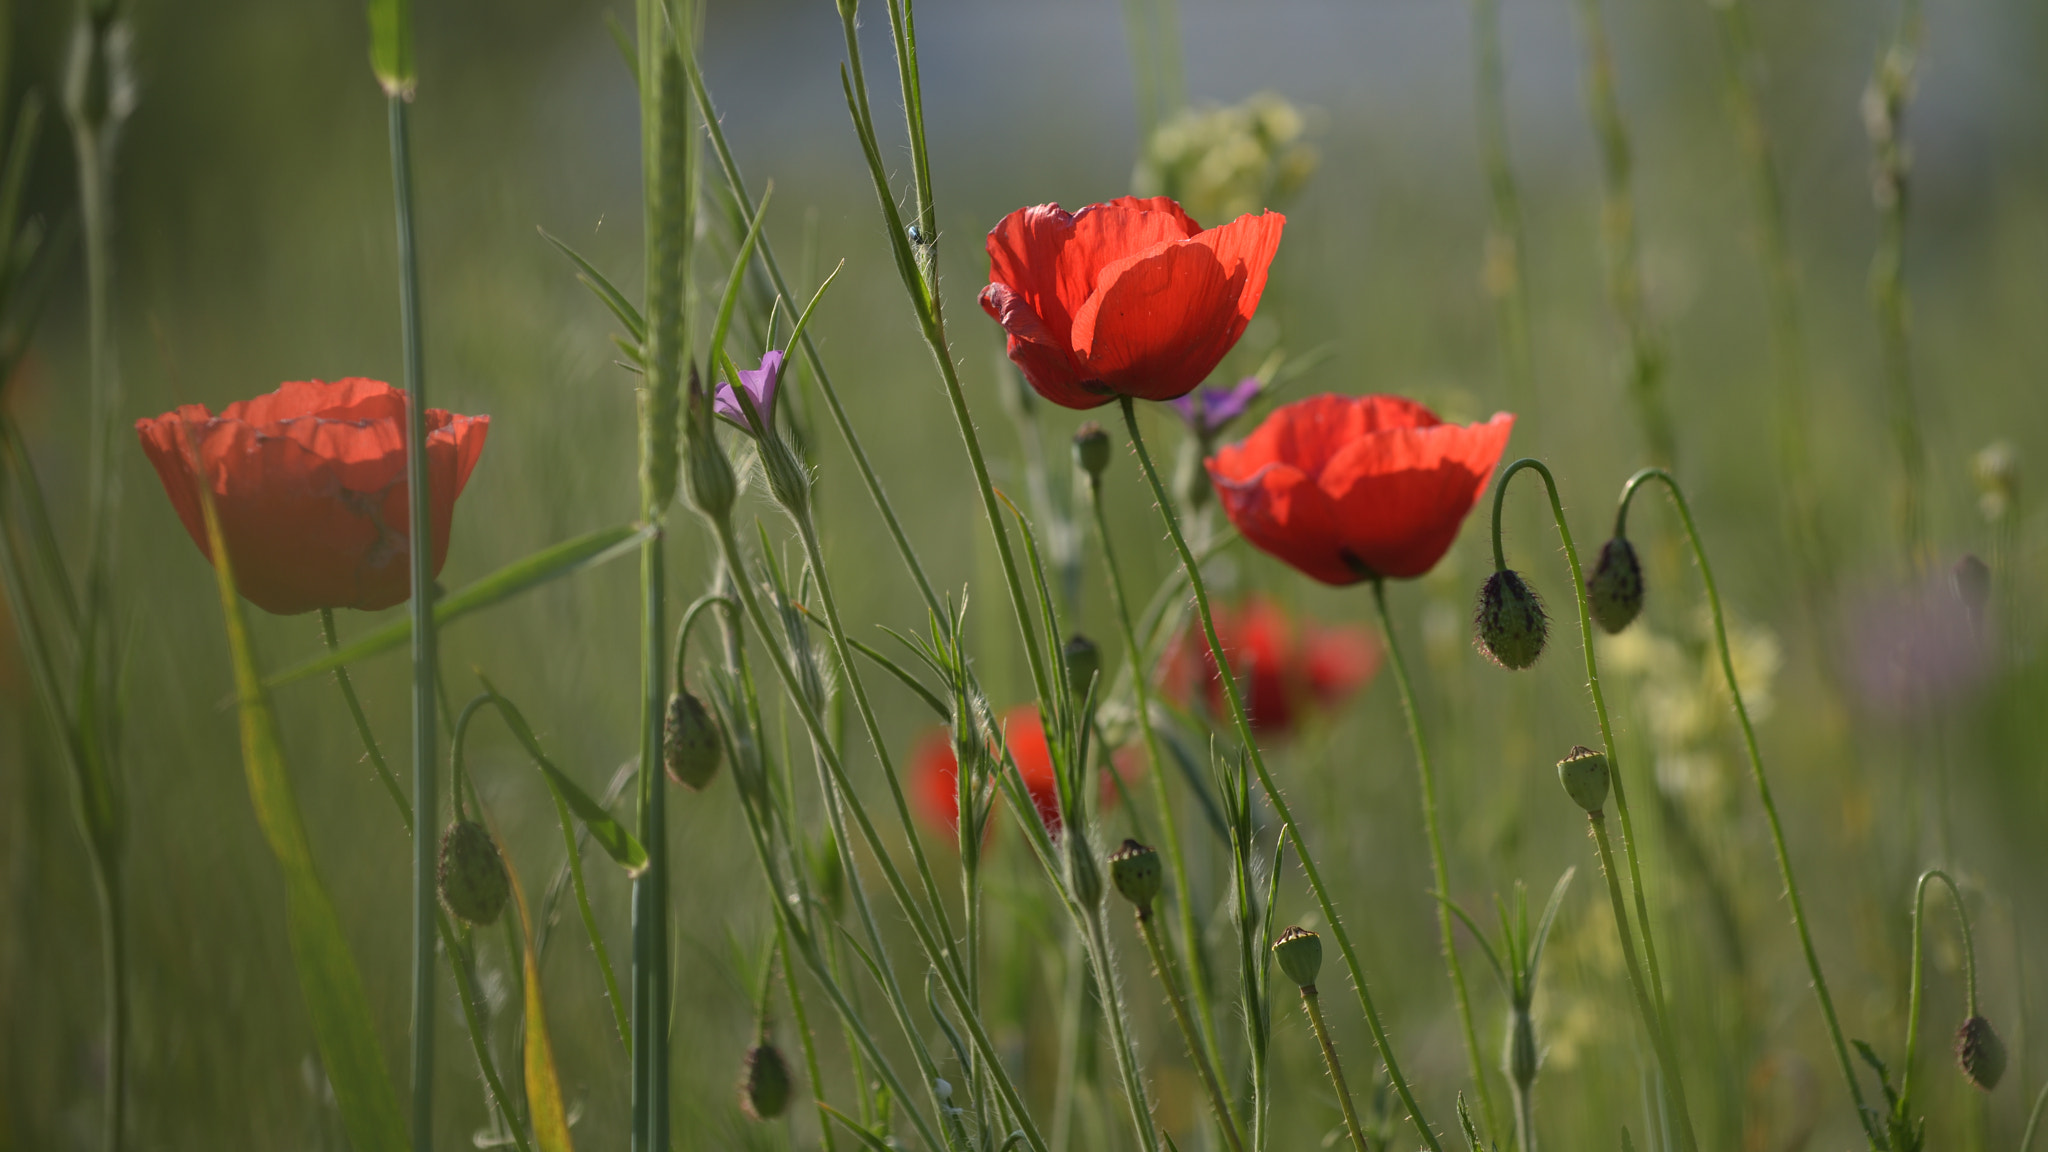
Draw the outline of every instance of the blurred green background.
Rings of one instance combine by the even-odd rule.
[[[1914,168],[1907,247],[1919,423],[1936,572],[1966,551],[1993,557],[1970,459],[1994,440],[2009,441],[2022,474],[1997,657],[1974,676],[1910,677],[1909,702],[1863,690],[1871,660],[1933,664],[1903,640],[1923,591],[1904,572],[1888,503],[1896,473],[1866,284],[1877,228],[1859,99],[1895,16],[1890,5],[1827,0],[1759,6],[1760,77],[1788,212],[1809,366],[1817,502],[1832,553],[1831,591],[1801,596],[1773,446],[1775,402],[1756,229],[1726,108],[1714,20],[1704,0],[1608,5],[1622,105],[1636,144],[1640,228],[1651,309],[1667,335],[1679,461],[1756,679],[1767,754],[1818,935],[1850,1035],[1895,1058],[1903,1028],[1912,879],[1945,864],[1972,894],[1986,1011],[2007,1038],[2014,1070],[1983,1098],[1941,1071],[1926,1077],[1936,1147],[2004,1147],[2015,1141],[2048,1054],[2048,666],[2041,660],[2043,524],[2024,484],[2048,455],[2048,8],[2030,0],[1930,4],[1920,87],[1907,122]],[[1482,276],[1487,209],[1472,99],[1469,9],[1455,0],[1187,0],[1179,10],[1189,99],[1198,106],[1275,92],[1300,109],[1319,165],[1297,194],[1259,320],[1219,376],[1251,371],[1273,349],[1328,354],[1289,391],[1402,392],[1457,420],[1520,414],[1510,455],[1541,455],[1556,469],[1582,550],[1604,539],[1613,494],[1646,454],[1622,389],[1623,340],[1602,293],[1598,162],[1582,101],[1579,27],[1566,0],[1510,0],[1503,9],[1513,166],[1522,184],[1537,392],[1512,396]],[[478,0],[417,5],[421,84],[415,105],[428,383],[436,405],[493,416],[488,450],[462,499],[444,583],[453,588],[555,540],[630,518],[635,378],[612,365],[608,317],[534,228],[564,237],[637,295],[640,187],[633,87],[596,3]],[[307,0],[139,1],[132,12],[137,101],[118,154],[116,309],[129,417],[192,401],[217,406],[307,378],[400,371],[389,166],[360,5]],[[339,1148],[282,928],[281,889],[242,783],[212,576],[131,451],[121,529],[136,1040],[131,1068],[135,1148]],[[1855,1140],[1723,698],[1708,678],[1695,583],[1660,500],[1638,505],[1653,601],[1646,633],[1604,645],[1622,761],[1642,799],[1659,934],[1711,1145],[1838,1148]],[[768,230],[788,265],[811,253],[801,292],[843,257],[847,268],[813,329],[887,485],[941,587],[967,588],[979,668],[999,705],[1029,694],[984,524],[928,353],[920,346],[837,87],[838,29],[825,0],[709,7],[704,66],[727,132],[756,187],[776,183]],[[1612,1147],[1628,1122],[1640,1134],[1643,1056],[1630,1023],[1611,927],[1577,811],[1558,794],[1550,765],[1573,743],[1594,741],[1574,628],[1533,672],[1510,677],[1469,646],[1468,611],[1487,561],[1481,516],[1423,581],[1392,589],[1440,757],[1454,894],[1475,911],[1525,878],[1538,895],[1571,863],[1579,866],[1542,988],[1539,1125],[1556,1147]],[[1000,334],[972,303],[986,279],[980,237],[1002,214],[1051,199],[1073,207],[1128,191],[1139,144],[1125,21],[1111,0],[931,3],[918,13],[951,336],[1000,485],[1025,488],[1022,451],[999,397]],[[88,1146],[98,1125],[100,967],[93,891],[47,733],[19,665],[0,662],[0,1150]],[[1440,964],[1414,774],[1392,687],[1385,679],[1286,744],[1277,769],[1310,828],[1426,1107],[1448,1126],[1465,1075]],[[466,696],[473,664],[519,702],[555,758],[595,792],[636,749],[636,575],[628,563],[574,578],[451,628],[443,644],[451,691]],[[672,802],[680,979],[677,1066],[684,1148],[812,1146],[808,1116],[787,1132],[755,1130],[739,1117],[732,1088],[750,1039],[745,963],[768,923],[729,783]],[[292,769],[396,1070],[407,1018],[408,847],[337,700],[323,681],[278,694]],[[1055,1065],[1060,930],[1014,835],[999,836],[992,893],[991,1018],[1042,1099]],[[61,513],[84,506],[85,337],[76,253],[68,259],[28,365],[6,391]],[[624,1136],[627,1060],[572,922],[546,969],[566,1087],[590,1148]],[[844,607],[854,621],[918,629],[924,617],[840,444],[819,429],[820,505]],[[539,782],[501,731],[484,731],[472,767],[528,883],[553,874],[560,842]],[[1275,1003],[1283,1101],[1275,1147],[1312,1148],[1338,1121],[1312,1042],[1290,1003]],[[1202,1105],[1134,936],[1122,938],[1127,994],[1141,1016],[1164,1117],[1189,1134]],[[1314,585],[1236,549],[1219,575],[1312,619],[1364,622],[1367,595]],[[1171,569],[1138,475],[1121,452],[1107,480],[1128,579],[1147,591]],[[43,0],[17,12],[10,107],[28,85],[54,100],[70,6]],[[1938,1070],[1961,1010],[1959,942],[1945,909],[1931,921],[1926,1067]],[[1510,555],[1565,619],[1569,576],[1531,491],[1508,517]],[[453,1000],[442,1006],[442,1139],[463,1139],[483,1122]],[[388,749],[402,749],[408,723],[404,657],[390,654],[357,670],[372,720]],[[29,203],[59,221],[74,202],[70,142],[52,118]],[[884,20],[865,30],[887,160],[907,180]],[[703,587],[712,545],[687,512],[672,515],[674,595]],[[319,645],[312,617],[255,623],[262,657],[281,668]],[[1366,1082],[1370,1044],[1347,997],[1328,996],[1340,1046]],[[885,722],[907,748],[929,718],[894,687],[877,686]],[[1093,636],[1116,635],[1092,559],[1073,616]],[[597,901],[626,957],[626,885],[592,867]],[[1498,1043],[1501,999],[1468,955],[1489,1053]],[[1066,434],[1081,417],[1046,411],[1047,467],[1064,478]],[[722,280],[723,225],[714,211],[699,282]],[[1198,889],[1222,899],[1222,852],[1202,843]],[[1290,877],[1282,923],[1314,910]],[[1103,1148],[1124,1138],[1106,1086]],[[1179,434],[1165,412],[1150,434],[1163,453]]]

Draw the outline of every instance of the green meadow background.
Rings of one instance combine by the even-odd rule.
[[[1970,895],[1985,1007],[2013,1053],[2005,1084],[1980,1096],[1951,1071],[1947,1038],[1963,1017],[1960,938],[1945,904],[1930,908],[1923,1073],[1933,1149],[2013,1148],[2048,1065],[2048,538],[2031,486],[2048,459],[2048,9],[2034,0],[1929,4],[1920,86],[1906,122],[1914,162],[1906,252],[1917,420],[1926,445],[1931,572],[1970,552],[1993,559],[1996,530],[1981,508],[1972,455],[2005,440],[2020,465],[1995,657],[1962,671],[1897,641],[1929,592],[1900,552],[1890,495],[1898,478],[1867,285],[1878,219],[1859,101],[1897,13],[1870,0],[1755,5],[1760,77],[1797,266],[1814,486],[1829,559],[1822,590],[1804,590],[1786,525],[1777,402],[1747,172],[1724,103],[1723,66],[1706,0],[1609,3],[1620,97],[1634,145],[1648,299],[1666,338],[1677,469],[1701,517],[1845,1028],[1896,1061],[1904,1025],[1913,878],[1943,865]],[[1472,97],[1470,9],[1456,0],[1184,0],[1184,67],[1197,106],[1272,92],[1300,107],[1320,164],[1292,199],[1260,317],[1218,377],[1249,372],[1272,349],[1324,357],[1288,391],[1400,392],[1453,420],[1519,414],[1509,456],[1536,455],[1555,469],[1580,548],[1591,555],[1645,447],[1623,389],[1624,338],[1604,298],[1599,247],[1599,160],[1581,97],[1582,41],[1568,0],[1505,0],[1503,33],[1515,175],[1521,182],[1536,390],[1517,395],[1483,283],[1487,198]],[[414,109],[428,387],[436,405],[492,417],[489,445],[460,505],[443,583],[456,587],[558,539],[630,519],[636,509],[634,377],[615,366],[609,317],[535,229],[565,238],[637,296],[640,130],[630,76],[590,0],[448,0],[417,5],[420,78]],[[137,97],[116,164],[117,342],[129,416],[222,404],[285,381],[401,371],[390,172],[361,6],[339,0],[138,0],[132,11]],[[314,1055],[283,926],[280,878],[249,806],[213,579],[136,449],[125,458],[120,573],[133,962],[132,1140],[138,1150],[345,1147]],[[1785,1152],[1860,1140],[1809,990],[1725,697],[1706,662],[1698,586],[1661,497],[1637,503],[1652,603],[1638,632],[1602,639],[1619,747],[1645,832],[1651,899],[1705,1145]],[[1573,744],[1594,742],[1567,573],[1537,496],[1518,486],[1507,521],[1509,555],[1557,614],[1552,651],[1532,672],[1510,675],[1470,643],[1471,596],[1489,569],[1482,510],[1429,577],[1391,588],[1443,779],[1453,896],[1477,914],[1520,879],[1539,897],[1568,865],[1578,867],[1537,997],[1543,1138],[1556,1148],[1616,1147],[1626,1122],[1641,1139],[1649,1060],[1639,1044],[1583,818],[1554,783],[1552,764]],[[1029,693],[959,438],[904,299],[839,90],[837,20],[825,0],[709,5],[702,58],[727,131],[755,188],[776,183],[767,231],[807,292],[824,270],[847,261],[812,330],[934,580],[969,599],[969,634],[998,706]],[[1112,0],[930,1],[917,13],[953,346],[999,482],[1025,490],[1024,448],[1003,410],[1000,331],[978,313],[983,234],[1005,211],[1129,191],[1138,144],[1126,23]],[[100,933],[91,882],[49,732],[12,647],[0,649],[0,1151],[82,1149],[97,1139]],[[1465,1066],[1438,949],[1410,746],[1385,677],[1277,748],[1410,1075],[1438,1125],[1449,1126]],[[672,799],[679,1145],[686,1148],[815,1147],[812,1116],[754,1126],[735,1107],[766,897],[726,782]],[[442,650],[458,702],[474,690],[473,666],[518,701],[554,758],[595,793],[635,754],[637,574],[623,562],[567,580],[450,627]],[[323,679],[276,694],[319,864],[356,950],[394,1072],[404,1067],[410,849],[333,689]],[[1014,829],[997,837],[990,879],[989,1018],[1044,1107],[1056,1068],[1063,922]],[[75,250],[7,402],[62,518],[83,522],[86,418],[84,284]],[[543,973],[575,1131],[586,1148],[621,1144],[628,1063],[572,915]],[[827,554],[850,620],[914,631],[925,625],[842,444],[815,435]],[[472,771],[530,888],[562,861],[560,838],[540,781],[498,729],[472,739]],[[1195,1080],[1135,937],[1117,921],[1124,980],[1168,1128],[1184,1148],[1202,1147]],[[1338,1113],[1292,994],[1275,994],[1278,1149],[1327,1147]],[[1368,594],[1321,587],[1242,547],[1225,554],[1218,579],[1320,621],[1367,622]],[[1150,502],[1121,449],[1105,482],[1128,580],[1145,595],[1172,569]],[[54,99],[72,11],[46,0],[17,10],[9,106],[32,84]],[[455,1148],[485,1121],[452,998],[442,1005],[440,1140]],[[379,738],[402,760],[409,698],[402,654],[355,670]],[[30,208],[55,222],[75,203],[69,141],[54,117],[29,190]],[[907,181],[884,19],[866,21],[872,91],[894,175]],[[1325,997],[1355,1088],[1391,1126],[1349,996]],[[693,517],[671,515],[673,596],[702,590],[714,547]],[[320,646],[314,616],[255,620],[261,658],[280,669]],[[1106,1051],[1079,1149],[1114,1149],[1127,1139]],[[1070,612],[1111,649],[1115,625],[1092,556]],[[885,724],[906,749],[930,721],[894,686],[874,682]],[[626,883],[593,863],[593,896],[626,957]],[[1474,949],[1467,972],[1490,1054],[1504,1003]],[[1046,463],[1058,489],[1078,413],[1044,409]],[[1224,898],[1223,853],[1193,826],[1198,894]],[[699,285],[707,295],[731,246],[722,218],[708,210]],[[1871,692],[1872,662],[1908,678],[1903,699]],[[851,1107],[836,1036],[822,1036],[834,1093]],[[1226,992],[1235,978],[1219,913],[1211,947]],[[1290,874],[1281,923],[1312,915]],[[1147,427],[1164,454],[1179,425],[1162,409]],[[776,547],[786,522],[753,502]]]

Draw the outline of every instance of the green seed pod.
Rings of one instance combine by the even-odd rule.
[[[704,790],[715,776],[722,760],[722,744],[715,720],[702,702],[688,691],[680,691],[671,696],[664,722],[663,762],[668,777],[676,783],[695,791]]]
[[[1547,637],[1547,616],[1536,593],[1519,574],[1512,570],[1502,569],[1493,574],[1482,586],[1475,611],[1476,640],[1481,650],[1498,665],[1510,671],[1529,668],[1542,653]]]
[[[1286,930],[1272,945],[1272,953],[1283,973],[1305,991],[1312,991],[1322,963],[1323,951],[1318,934],[1295,925]]]
[[[1163,875],[1160,857],[1156,850],[1131,839],[1126,839],[1121,847],[1109,857],[1112,880],[1118,891],[1135,906],[1140,919],[1149,916],[1154,901],[1162,889]]]
[[[1581,746],[1574,746],[1565,758],[1558,763],[1557,769],[1560,782],[1570,798],[1589,814],[1601,811],[1609,791],[1611,770],[1608,758],[1604,753]]]
[[[1503,1070],[1515,1086],[1524,1094],[1533,1086],[1538,1071],[1539,1055],[1532,1018],[1527,1009],[1517,1008],[1511,1012],[1503,1060]]]
[[[442,902],[450,913],[471,924],[485,926],[495,923],[504,910],[510,894],[509,878],[501,856],[487,829],[476,821],[460,820],[449,825],[441,839],[438,870],[438,889]]]
[[[1972,1016],[1960,1027],[1956,1035],[1955,1050],[1958,1063],[1967,1078],[1979,1088],[1987,1092],[1993,1090],[2001,1080],[2007,1065],[2007,1050],[1988,1020],[1980,1016]]]
[[[1072,692],[1076,699],[1084,699],[1088,697],[1091,687],[1101,670],[1101,657],[1099,648],[1091,639],[1081,633],[1074,633],[1064,645],[1064,658]]]
[[[766,1121],[778,1117],[786,1110],[792,1091],[792,1077],[787,1064],[777,1048],[765,1038],[746,1052],[740,1090],[741,1107],[748,1117],[757,1121]]]
[[[1642,571],[1636,552],[1626,537],[1616,536],[1605,543],[1591,572],[1586,578],[1589,608],[1594,621],[1608,634],[1619,634],[1640,614],[1645,594]]]
[[[1110,462],[1111,447],[1108,435],[1097,422],[1090,421],[1081,425],[1076,431],[1073,438],[1073,453],[1076,466],[1092,478],[1100,478]]]

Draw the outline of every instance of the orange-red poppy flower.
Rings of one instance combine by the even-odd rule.
[[[289,382],[267,395],[227,405],[217,416],[196,404],[136,423],[137,433],[187,531],[211,560],[191,453],[194,446],[215,504],[242,595],[264,610],[285,616],[322,608],[380,609],[400,603],[409,595],[409,516],[403,392],[377,380],[352,378],[331,382]],[[434,573],[445,561],[453,508],[483,449],[490,418],[427,410]]]
[[[981,305],[1008,333],[1007,352],[1036,391],[1053,402],[1076,410],[1096,407],[1122,395],[1157,401],[1176,399],[1197,387],[1239,339],[1258,305],[1286,220],[1271,211],[1203,231],[1172,199],[1124,197],[1069,214],[1054,203],[1024,208],[1007,215],[987,236],[991,283],[980,294]]]
[[[1035,705],[1025,704],[1011,708],[1001,718],[1007,744],[1040,819],[1050,833],[1057,836],[1062,828],[1053,763],[1040,715]],[[936,827],[957,832],[957,792],[958,766],[948,731],[936,728],[920,740],[910,756],[911,789],[920,814]],[[1099,797],[1105,806],[1113,801],[1115,784],[1104,776]],[[1119,773],[1128,780],[1130,773],[1119,768]]]
[[[1219,605],[1212,612],[1218,635],[1244,697],[1247,715],[1255,730],[1278,736],[1293,730],[1311,708],[1333,708],[1372,679],[1380,665],[1380,648],[1371,632],[1361,627],[1316,625],[1303,638],[1282,608],[1261,596],[1234,607]],[[1185,704],[1200,696],[1210,715],[1222,716],[1228,712],[1212,653],[1198,621],[1190,621],[1169,647],[1161,668],[1162,689]]]
[[[1206,462],[1223,509],[1241,534],[1256,546],[1326,584],[1344,585],[1375,577],[1410,578],[1427,573],[1446,553],[1466,515],[1480,498],[1509,439],[1514,417],[1505,412],[1473,425],[1447,425],[1421,404],[1400,397],[1319,395],[1279,407],[1243,441],[1222,448]]]

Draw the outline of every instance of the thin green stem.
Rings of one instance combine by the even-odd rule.
[[[1160,932],[1148,911],[1140,911],[1137,920],[1156,971],[1166,992],[1173,1014],[1196,1065],[1216,1119],[1230,1148],[1243,1152],[1244,1144],[1215,1068],[1198,1035],[1180,987],[1169,952],[1160,939]]]
[[[1388,1070],[1389,1078],[1422,1142],[1433,1152],[1443,1151],[1402,1072],[1373,1001],[1358,957],[1292,813],[1269,771],[1250,726],[1244,702],[1214,624],[1208,593],[1199,565],[1183,533],[1170,498],[1142,438],[1132,398],[1125,396],[1119,398],[1131,441],[1189,582],[1197,609],[1237,730],[1266,796],[1294,848],[1304,874],[1339,947],[1379,1053]]]
[[[1348,1133],[1357,1152],[1368,1152],[1368,1146],[1345,1079],[1337,1052],[1320,1007],[1318,994],[1314,985],[1301,986],[1301,995],[1304,1008],[1318,1041],[1342,1109]]]
[[[367,758],[371,760],[380,780],[401,810],[408,835],[412,832],[410,804],[405,797],[400,784],[375,740],[349,674],[345,666],[336,666],[335,678],[365,749]],[[323,639],[330,654],[339,650],[339,644],[332,608],[321,608],[320,614]]]
[[[1129,1030],[1128,1019],[1120,987],[1112,975],[1106,928],[1099,903],[1096,907],[1080,909],[1086,925],[1084,939],[1091,956],[1091,963],[1104,1006],[1103,1014],[1111,1035],[1111,1046],[1116,1055],[1124,1084],[1127,1107],[1140,1147],[1150,1152],[1159,1152],[1160,1136],[1152,1118],[1150,1102]]]
[[[1494,300],[1508,385],[1520,408],[1534,408],[1536,398],[1520,204],[1509,144],[1498,0],[1472,0],[1475,93],[1481,146],[1489,195],[1490,223],[1483,268],[1483,284]]]
[[[1637,489],[1653,479],[1661,482],[1679,515],[1700,572],[1711,615],[1723,675],[1733,703],[1752,770],[1752,776],[1772,837],[1774,850],[1812,984],[1839,1066],[1868,1139],[1876,1145],[1879,1135],[1872,1123],[1814,942],[1778,812],[1763,765],[1756,733],[1737,679],[1727,636],[1725,616],[1714,575],[1686,498],[1675,479],[1661,468],[1637,471],[1625,484],[1617,510],[1615,536],[1626,537],[1626,518]]]
[[[776,923],[778,948],[786,992],[798,1034],[820,1126],[823,1152],[833,1152],[835,1144],[817,1051],[817,1047],[800,992],[787,931],[779,918]]]
[[[409,101],[396,93],[388,98],[388,119],[396,211],[402,335],[407,405],[405,428],[413,688],[413,791],[416,820],[413,839],[413,983],[411,1068],[413,1152],[430,1152],[433,1140],[434,973],[436,750],[434,698],[436,642],[433,614],[433,553],[430,478],[426,455],[426,409],[409,132]]]
[[[2030,1152],[2044,1111],[2044,1107],[2048,1107],[2048,1084],[2044,1084],[2036,1097],[2030,1112],[2023,1136],[2018,1148],[2018,1152]]]
[[[1966,984],[1966,1017],[1976,1017],[1979,1013],[1977,979],[1972,932],[1963,898],[1953,879],[1941,869],[1930,869],[1922,874],[1916,883],[1912,923],[1912,958],[1904,1065],[1895,1116],[1903,1122],[1910,1114],[1923,990],[1923,930],[1925,893],[1930,881],[1939,879],[1949,892],[1960,925],[1964,948]]]
[[[1522,1152],[1536,1152],[1535,1133],[1533,1118],[1533,1090],[1510,1084],[1515,1112],[1517,1148]]]
[[[1596,810],[1588,815],[1608,889],[1631,988],[1642,1020],[1651,1040],[1664,1079],[1669,1087],[1668,1093],[1684,1148],[1691,1152],[1696,1152],[1698,1145],[1694,1133],[1674,1051],[1662,1018],[1653,1004],[1635,948],[1627,910],[1614,860],[1603,811]]]
[[[1450,890],[1438,808],[1435,775],[1409,675],[1387,604],[1384,579],[1372,580],[1373,596],[1383,636],[1416,755],[1425,825],[1436,891],[1448,897]],[[1451,981],[1469,1068],[1489,1133],[1498,1131],[1493,1094],[1488,1081],[1473,1020],[1468,989],[1456,947],[1450,905],[1440,900],[1437,907],[1441,947]]]
[[[1215,1062],[1218,1050],[1211,999],[1200,959],[1200,927],[1197,923],[1175,806],[1167,782],[1169,760],[1163,755],[1151,715],[1148,669],[1126,596],[1097,479],[1089,478],[1090,500],[1108,584],[1124,643],[1126,660],[1133,686],[1133,704],[1146,754],[1155,803],[1160,813],[1162,838],[1188,963],[1199,1037],[1206,1057]]]

